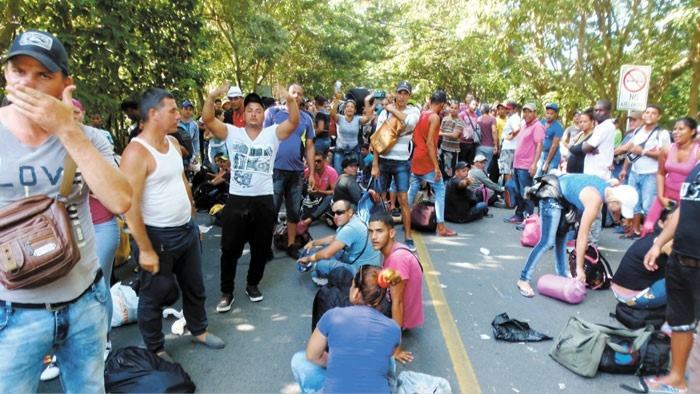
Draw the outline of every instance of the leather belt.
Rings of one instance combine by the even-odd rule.
[[[61,309],[75,302],[91,290],[92,286],[100,281],[103,277],[103,273],[101,269],[99,269],[93,281],[80,295],[75,298],[71,300],[62,302],[54,303],[44,303],[40,304],[36,303],[23,303],[0,300],[0,307],[4,307],[9,305],[13,308],[20,309],[45,309],[49,311],[56,311]]]
[[[700,260],[686,256],[676,254],[676,256],[680,264],[685,267],[692,268],[699,268],[700,266]]]

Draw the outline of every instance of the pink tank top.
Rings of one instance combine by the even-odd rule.
[[[678,144],[674,142],[671,146],[667,157],[664,166],[666,172],[666,176],[664,193],[665,197],[679,201],[680,186],[695,166],[698,160],[697,156],[698,144],[694,143],[691,153],[685,162],[677,162],[675,159],[676,152]]]

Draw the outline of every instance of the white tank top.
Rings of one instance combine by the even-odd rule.
[[[181,226],[189,222],[191,217],[191,204],[182,178],[183,170],[182,157],[168,137],[169,151],[164,154],[159,152],[145,141],[137,137],[132,140],[139,143],[149,151],[156,161],[156,168],[146,179],[141,204],[141,209],[144,225],[161,228]]]

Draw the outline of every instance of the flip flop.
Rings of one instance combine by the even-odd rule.
[[[444,231],[440,232],[441,231],[436,232],[437,235],[443,237],[450,237],[455,236],[458,234],[452,230],[448,228],[445,228]]]
[[[516,284],[517,288],[518,287],[520,294],[524,297],[529,298],[533,298],[535,295],[534,291],[532,288],[528,290],[527,290]]]
[[[652,378],[650,379],[645,380],[646,387],[647,385],[648,392],[653,393],[687,393],[688,389],[681,389],[671,386],[660,381],[656,378]],[[651,387],[652,384],[658,387]],[[639,386],[642,386],[641,382]],[[641,388],[644,389],[644,387]]]

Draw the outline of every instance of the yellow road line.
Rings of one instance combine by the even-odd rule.
[[[424,276],[438,319],[453,366],[460,390],[456,392],[481,394],[482,392],[453,317],[437,275],[431,274],[436,271],[424,242],[421,234],[413,232],[413,238],[417,249],[417,253],[424,268]]]

